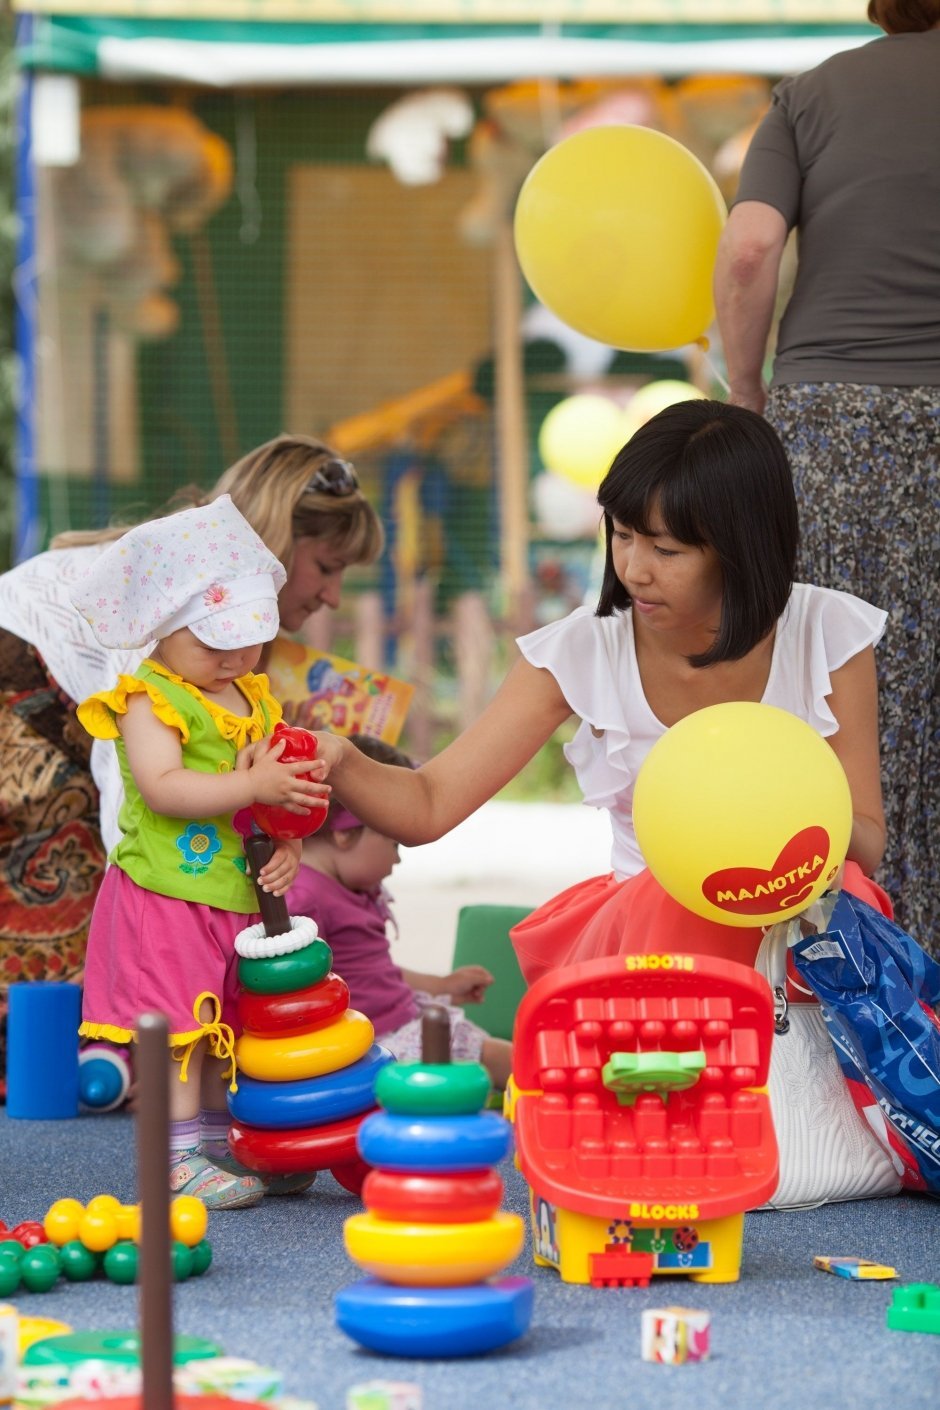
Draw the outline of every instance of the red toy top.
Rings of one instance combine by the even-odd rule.
[[[666,954],[613,957],[563,968],[538,980],[526,993],[517,1012],[513,1043],[516,1143],[519,1165],[529,1183],[558,1207],[607,1218],[626,1202],[696,1205],[699,1218],[715,1218],[758,1205],[772,1194],[778,1179],[778,1153],[766,1090],[773,1030],[773,1003],[769,984],[746,965],[709,956]]]
[[[327,814],[327,807],[315,807],[307,814],[293,813],[280,806],[257,803],[252,805],[250,811],[256,823],[268,836],[278,840],[299,839],[312,834],[322,826]],[[309,731],[279,722],[274,729],[272,738],[275,744],[285,741],[285,747],[279,761],[286,763],[307,759],[314,760],[317,755],[316,736]],[[304,773],[301,778],[309,778]]]

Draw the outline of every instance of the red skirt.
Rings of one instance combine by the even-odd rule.
[[[602,957],[628,953],[689,952],[721,957],[753,965],[764,931],[764,927],[729,927],[696,915],[672,900],[647,870],[620,882],[612,873],[575,884],[535,910],[509,932],[523,974],[528,984],[560,967]],[[842,886],[889,918],[893,916],[892,904],[883,889],[863,874],[856,863],[847,862]]]

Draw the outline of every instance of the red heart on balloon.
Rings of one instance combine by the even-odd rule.
[[[711,874],[702,882],[702,892],[706,899],[717,908],[736,915],[762,915],[774,910],[791,911],[808,899],[826,864],[830,843],[828,832],[822,826],[811,826],[800,831],[787,842],[770,868],[747,866],[729,867]]]

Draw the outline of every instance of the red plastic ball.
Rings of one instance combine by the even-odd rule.
[[[326,817],[327,807],[314,806],[308,814],[295,814],[280,806],[254,803],[250,811],[257,825],[269,836],[277,840],[299,839],[310,835],[321,827]],[[280,762],[289,763],[307,759],[316,760],[317,744],[315,736],[309,731],[279,722],[275,727],[272,738],[275,744],[285,741],[285,747],[280,757]],[[310,774],[301,774],[300,778],[309,779]]]
[[[10,1237],[18,1240],[27,1250],[39,1244],[49,1242],[42,1224],[38,1221],[23,1221],[10,1232]]]

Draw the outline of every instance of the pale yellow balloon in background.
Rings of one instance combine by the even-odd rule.
[[[583,393],[568,398],[556,404],[547,414],[540,429],[538,441],[539,454],[544,468],[585,489],[596,490],[607,471],[611,461],[628,437],[622,408],[610,399],[596,394]]]

